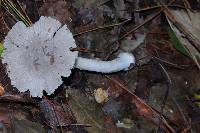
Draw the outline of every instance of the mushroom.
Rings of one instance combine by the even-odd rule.
[[[61,76],[66,77],[70,76],[71,71],[74,67],[79,69],[84,70],[106,73],[116,72],[122,70],[127,70],[130,65],[135,63],[135,59],[133,55],[129,53],[120,53],[116,59],[109,61],[101,61],[79,57],[77,51],[72,52],[70,49],[72,47],[76,47],[75,41],[72,34],[65,24],[63,27],[58,20],[48,17],[41,16],[39,20],[35,24],[30,27],[26,27],[24,23],[19,21],[12,28],[8,33],[4,40],[5,51],[2,55],[2,59],[3,63],[7,64],[8,77],[9,75],[12,85],[22,92],[29,90],[31,95],[34,97],[41,97],[44,89],[48,94],[52,94],[54,91],[62,82]]]

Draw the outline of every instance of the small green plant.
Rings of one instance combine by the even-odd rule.
[[[198,101],[200,100],[200,94],[195,93],[194,95],[194,99]],[[196,103],[200,108],[200,102],[196,102]]]
[[[0,42],[0,56],[1,56],[4,50],[3,44]]]
[[[26,26],[30,26],[32,24],[30,20],[26,14],[25,11],[23,15],[20,11],[20,10],[17,9],[16,6],[12,1],[8,0],[0,0],[0,6],[1,4],[3,8],[17,21],[23,21],[23,22]],[[19,7],[21,8],[20,5]]]
[[[186,49],[184,47],[176,36],[172,29],[170,27],[166,27],[166,29],[170,38],[170,41],[175,48],[184,55],[190,57],[190,55]]]

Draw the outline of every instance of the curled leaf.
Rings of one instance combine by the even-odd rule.
[[[186,11],[182,10],[168,10],[168,12],[165,12],[169,24],[171,28],[182,45],[187,51],[190,56],[193,60],[199,69],[200,69],[200,51],[199,53],[200,45],[200,38],[199,40],[200,33],[199,24],[200,24],[199,20],[200,16],[200,13],[196,12],[193,12],[189,11],[189,13],[191,17],[191,20],[188,16]]]

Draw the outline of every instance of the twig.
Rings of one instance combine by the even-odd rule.
[[[131,30],[126,33],[121,37],[118,39],[117,39],[111,43],[111,45],[121,40],[130,34],[134,32],[143,26],[147,23],[155,18],[160,15],[160,13],[164,11],[164,8],[161,9],[152,16],[151,17],[146,19],[140,24]],[[117,49],[112,50],[109,54],[110,55],[105,56],[104,59],[108,59],[110,56],[118,50],[120,46],[119,45],[115,48]],[[173,0],[171,1],[166,5],[169,6],[176,0]]]
[[[7,32],[7,29],[9,32],[10,29],[4,19],[4,17],[7,12],[6,10],[3,14],[2,12],[2,15],[0,17],[0,22],[1,20],[4,26],[4,30],[5,28]],[[1,34],[5,36],[6,34],[7,33],[2,33],[1,31]],[[0,6],[1,6],[1,5],[0,4]]]
[[[140,24],[131,30],[126,33],[121,37],[118,39],[121,40],[130,34],[137,30],[141,27],[143,26],[148,22],[152,20],[158,16],[159,15],[161,15],[159,14],[163,11],[161,10],[156,13],[151,17],[146,19]]]
[[[10,12],[8,6],[7,8],[6,3],[4,3],[4,6],[0,5],[1,6],[7,11],[4,13],[11,15],[11,16],[14,20],[15,21],[17,22],[17,19],[15,15]]]
[[[7,95],[0,96],[0,103],[3,102],[7,102],[18,103],[30,105],[37,107],[38,107],[38,105],[36,101],[31,98],[27,97],[23,97],[19,95],[13,95],[5,94]]]
[[[183,0],[184,4],[187,9],[192,9],[189,2],[187,1],[189,0]]]
[[[166,78],[167,84],[167,88],[165,92],[165,94],[163,100],[161,104],[161,108],[160,115],[159,126],[157,130],[157,133],[158,131],[160,128],[160,127],[162,116],[164,110],[165,104],[166,106],[167,99],[169,95],[169,90],[173,89],[172,88],[172,83],[171,79],[169,75],[162,64],[158,63],[159,67],[161,68],[162,72],[163,73],[165,78]]]
[[[17,3],[24,14],[27,19],[32,26],[32,23],[30,19],[25,11],[25,9],[24,11],[19,1],[17,0]]]
[[[136,10],[133,11],[135,12],[142,12],[152,10],[163,7],[159,5],[158,6],[154,6],[140,9]],[[185,9],[185,7],[184,6],[176,5],[170,5],[167,7],[175,7]]]
[[[191,17],[188,10],[190,6],[187,2],[186,0],[182,0],[184,4],[186,11],[187,14],[190,20],[191,20]],[[191,8],[190,7],[190,9],[191,9]]]
[[[176,106],[182,117],[185,125],[185,127],[187,123],[188,123],[186,118],[181,108],[174,97],[172,97],[172,99]]]
[[[165,8],[162,8],[152,16],[151,17],[146,19],[140,24],[131,30],[129,31],[125,34],[118,40],[120,40],[132,33],[138,29],[143,26],[148,22],[152,20],[158,16],[161,15],[159,14],[165,10]],[[170,3],[165,6],[167,6],[171,5],[175,0],[170,1],[172,2],[168,2]]]
[[[188,133],[189,129],[191,132],[192,133],[194,132],[192,130],[191,127],[192,129],[191,124],[191,119],[189,119],[189,126],[183,129],[184,130],[180,132],[183,133]]]
[[[60,120],[59,120],[56,112],[55,109],[54,105],[52,104],[53,111],[57,120],[59,126],[61,131],[61,133],[64,133],[62,126],[60,123]]]
[[[89,124],[67,124],[63,125],[63,127],[70,126],[76,126],[89,127],[93,127]]]
[[[99,7],[111,1],[112,0],[104,0],[103,2],[96,6]]]
[[[30,21],[26,19],[22,13],[18,11],[18,10],[13,3],[9,0],[2,0],[2,1],[4,5],[4,6],[8,6],[8,11],[9,13],[13,15],[14,14],[10,13],[9,9],[10,10],[11,9],[16,15],[18,17],[28,26],[32,25],[31,24],[31,22],[28,22]]]
[[[95,28],[84,31],[79,33],[75,33],[73,36],[75,37],[86,33],[91,32],[98,30],[100,30],[113,27],[122,25],[131,20],[129,19],[127,20],[126,20],[122,22],[114,24],[103,26],[99,26]]]
[[[162,8],[167,10],[164,10],[164,12],[167,17],[172,23],[173,24],[175,25],[177,29],[181,31],[184,35],[185,38],[188,39],[188,40],[192,45],[193,46],[197,49],[198,53],[200,50],[200,42],[196,40],[197,39],[193,36],[192,36],[190,32],[188,32],[188,29],[185,29],[184,25],[179,22],[175,17],[171,11],[165,6],[163,5],[164,7]]]
[[[170,62],[158,57],[154,56],[153,57],[153,58],[159,61],[171,66],[179,69],[184,69],[191,66],[192,65],[181,65]]]
[[[163,114],[159,114],[158,111],[154,110],[153,108],[148,105],[141,99],[132,92],[122,84],[117,81],[117,80],[106,75],[104,76],[110,80],[115,83],[133,97],[133,99],[135,102],[136,103],[142,104],[139,106],[145,107],[148,111],[149,112],[150,112],[153,117],[154,118],[150,118],[154,120],[156,118],[157,118],[162,121],[162,124],[164,124],[160,127],[169,132],[175,133],[175,131],[168,123],[162,115]],[[148,114],[147,111],[141,110],[145,113]]]
[[[78,47],[74,48],[69,49],[72,51],[77,51],[86,53],[90,53],[94,52],[97,53],[95,52],[100,53],[105,52],[102,50],[92,50],[84,48]]]

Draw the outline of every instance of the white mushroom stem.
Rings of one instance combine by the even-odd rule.
[[[120,53],[116,59],[109,61],[102,61],[93,59],[89,59],[81,57],[78,57],[76,61],[75,67],[81,70],[93,71],[97,72],[106,73],[110,73],[119,71],[124,70],[128,70],[131,64],[135,64],[135,59],[133,55],[129,53]]]

